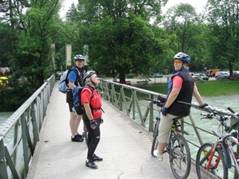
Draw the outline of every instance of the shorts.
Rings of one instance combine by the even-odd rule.
[[[172,114],[168,114],[165,116],[161,114],[163,113],[160,113],[160,120],[159,129],[159,133],[158,137],[159,143],[168,143],[171,129],[173,123],[173,119],[177,117],[178,116],[170,115]]]
[[[84,114],[84,110],[82,106],[80,106],[76,108],[75,111],[78,115],[83,115]]]
[[[81,106],[80,106],[75,109],[73,109],[74,105],[73,107],[73,98],[72,91],[70,90],[68,90],[66,94],[66,102],[68,103],[69,111],[71,112],[75,112],[79,115],[83,115],[84,111],[83,107]]]

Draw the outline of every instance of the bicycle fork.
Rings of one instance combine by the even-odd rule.
[[[216,148],[216,144],[213,144],[213,146],[211,150],[210,151],[210,152],[207,165],[206,166],[206,170],[214,169],[218,167],[220,160],[220,156],[219,155],[217,156],[216,157],[215,165],[212,167],[211,166],[212,160],[215,153]]]
[[[238,155],[234,153],[233,150],[232,145],[228,145],[228,156],[230,152],[231,156],[230,154],[231,158],[231,160],[234,161],[235,169],[239,175],[239,167],[238,158],[234,155]],[[239,143],[237,141],[235,142],[238,146],[239,144]]]

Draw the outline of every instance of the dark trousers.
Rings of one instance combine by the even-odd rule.
[[[88,132],[88,139],[87,143],[88,149],[87,158],[88,160],[92,160],[93,158],[94,153],[98,144],[100,140],[100,124],[94,129],[93,130],[90,126],[90,122],[88,118],[87,118],[85,114],[83,118],[84,124],[84,125],[86,128]]]

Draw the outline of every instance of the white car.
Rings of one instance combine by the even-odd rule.
[[[203,73],[193,73],[192,76],[193,79],[196,80],[209,80],[208,76]]]
[[[220,79],[227,79],[229,76],[230,75],[228,71],[218,71],[217,73],[216,71],[215,77],[217,80]]]

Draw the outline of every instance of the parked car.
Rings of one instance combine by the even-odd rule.
[[[202,73],[192,73],[192,78],[195,80],[208,80],[209,78],[206,74]]]
[[[163,76],[163,74],[159,73],[155,73],[151,76],[154,78],[162,78]]]
[[[216,71],[215,77],[217,80],[224,79],[228,79],[230,74],[229,73],[228,71],[218,71],[217,73]]]
[[[232,76],[230,77],[229,78],[229,79],[234,80],[239,80],[239,71],[234,71]]]

